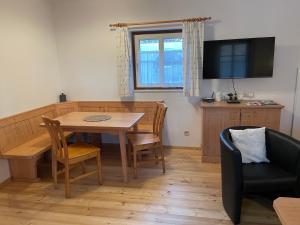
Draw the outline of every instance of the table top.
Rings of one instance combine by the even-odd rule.
[[[72,112],[56,118],[55,119],[55,120],[59,120],[61,124],[61,127],[65,129],[77,129],[75,128],[82,129],[100,129],[123,130],[127,130],[133,127],[144,115],[144,113],[140,113],[114,112]],[[111,117],[111,119],[103,121],[95,122],[90,122],[84,121],[84,117],[85,118],[92,115],[107,115]]]
[[[293,198],[279,197],[274,201],[273,206],[282,224],[283,225],[299,225],[300,223],[300,198]]]

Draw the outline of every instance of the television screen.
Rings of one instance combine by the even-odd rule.
[[[263,38],[235,39],[229,40],[207,41],[204,42],[203,79],[217,79],[240,78],[255,78],[272,77],[273,73],[274,50],[275,42],[275,37],[267,37]]]

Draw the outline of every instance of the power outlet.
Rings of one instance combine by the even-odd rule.
[[[190,136],[190,132],[188,131],[184,131],[184,136]]]

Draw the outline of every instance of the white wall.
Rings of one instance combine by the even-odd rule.
[[[300,140],[300,60],[299,62],[299,69],[297,82],[295,86],[295,115],[294,119],[293,134],[294,137]]]
[[[249,79],[235,81],[238,91],[254,91],[257,98],[271,98],[286,106],[282,113],[281,130],[289,133],[291,123],[292,91],[300,54],[300,14],[298,10],[300,6],[300,2],[296,0],[254,0],[250,1],[230,0],[188,0],[184,1],[178,0],[128,0],[124,1],[112,0],[75,0],[71,1],[65,0],[55,0],[54,5],[55,20],[60,59],[63,77],[63,89],[72,100],[118,100],[116,69],[116,62],[115,58],[116,52],[114,40],[115,32],[109,30],[108,23],[183,18],[197,16],[212,16],[213,20],[206,25],[206,39],[244,38],[249,37],[276,36],[276,45],[274,77],[266,79]],[[162,92],[164,93],[136,93],[135,99],[164,99],[168,106],[166,144],[181,146],[201,146],[201,110],[199,110],[199,98],[191,99],[182,97],[181,93]],[[210,95],[212,90],[231,91],[231,83],[227,80],[203,81],[203,95]],[[188,138],[183,136],[183,130],[189,130],[191,134]]]
[[[33,108],[55,102],[57,101],[57,96],[61,88],[61,82],[59,72],[56,44],[52,21],[52,10],[50,2],[43,0],[0,0],[0,118]],[[0,183],[9,177],[8,164],[6,160],[0,160]]]
[[[115,32],[109,30],[108,24],[118,22],[184,18],[196,16],[212,16],[214,20],[206,24],[206,39],[214,39],[237,38],[267,36],[276,36],[276,47],[274,77],[269,79],[250,79],[237,81],[237,89],[241,91],[254,91],[257,98],[271,98],[286,106],[282,115],[281,130],[288,133],[291,125],[291,116],[293,97],[293,91],[296,69],[300,61],[300,15],[298,11],[300,4],[299,0],[254,0],[250,1],[230,0],[150,0],[52,0],[0,0],[0,117],[2,117],[56,101],[58,93],[61,89],[61,85],[71,100],[118,100],[116,70],[116,52],[114,40]],[[165,100],[169,107],[169,111],[167,115],[166,144],[184,146],[201,146],[201,112],[198,98],[186,98],[177,92],[157,92],[155,93],[136,93],[135,99],[140,100],[144,99]],[[202,95],[210,95],[212,90],[231,91],[230,81],[225,80],[203,81]],[[0,161],[0,182],[8,177],[8,166],[6,161]],[[58,45],[62,79],[60,78],[56,47],[56,39]],[[191,135],[187,137],[182,136],[184,130],[189,130]],[[55,33],[52,25],[53,17],[55,24]],[[52,15],[52,5],[54,10]]]

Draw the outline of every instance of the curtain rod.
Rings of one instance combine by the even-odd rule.
[[[142,25],[159,24],[175,23],[184,22],[200,22],[204,21],[209,20],[212,18],[210,17],[197,17],[193,18],[182,19],[174,20],[166,20],[158,21],[146,22],[128,23],[121,23],[111,24],[108,26],[113,27],[120,27],[137,26]]]

